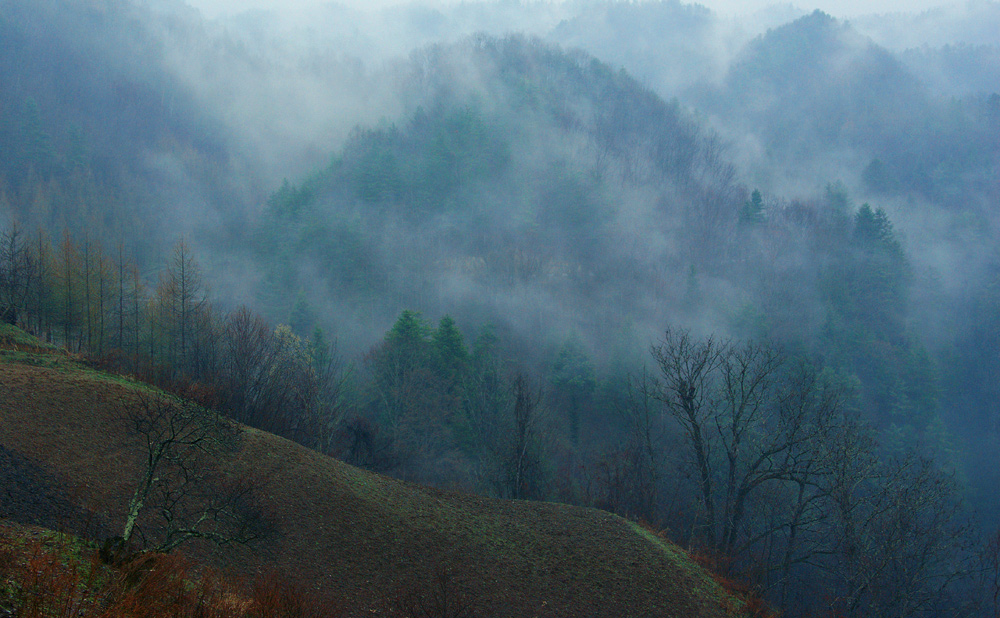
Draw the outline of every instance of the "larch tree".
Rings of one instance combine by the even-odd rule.
[[[184,239],[176,244],[167,269],[162,272],[155,294],[153,309],[157,325],[150,331],[151,339],[160,339],[160,358],[181,371],[188,369],[189,356],[194,340],[198,335],[198,315],[207,305],[201,270],[194,257],[190,247]],[[151,354],[155,355],[155,342],[151,340]]]
[[[77,280],[79,276],[79,253],[68,231],[65,231],[60,245],[58,282],[60,298],[61,316],[64,344],[72,350],[72,341],[78,330],[79,324],[79,285]]]
[[[179,337],[179,353],[182,366],[187,362],[189,349],[196,334],[196,313],[205,308],[206,302],[201,271],[193,256],[190,248],[185,240],[180,240],[175,247],[168,273],[171,289],[175,296],[172,300],[172,309],[176,322],[177,333]]]
[[[30,294],[36,282],[38,271],[37,258],[32,253],[19,227],[15,224],[0,235],[0,321],[15,325],[28,304]]]

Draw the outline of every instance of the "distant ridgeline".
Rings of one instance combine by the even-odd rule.
[[[582,54],[566,54],[532,39],[479,37],[452,47],[431,47],[413,61],[412,115],[402,124],[358,129],[326,168],[296,184],[287,182],[269,198],[267,214],[254,233],[253,245],[262,277],[258,297],[267,314],[283,316],[305,302],[318,322],[337,323],[337,333],[378,335],[404,308],[418,308],[428,315],[454,314],[463,324],[500,324],[521,341],[557,342],[577,332],[603,364],[620,351],[631,358],[667,323],[696,321],[716,330],[771,337],[820,350],[832,364],[859,375],[870,407],[923,427],[936,412],[936,383],[926,351],[906,330],[911,267],[884,210],[852,205],[844,187],[831,184],[822,200],[784,204],[738,186],[720,141],[673,103],[664,102],[627,75]]]
[[[664,302],[662,313],[678,306],[677,299],[659,293],[673,282],[683,283],[695,254],[715,262],[729,258],[714,250],[734,228],[741,195],[717,138],[702,129],[677,103],[666,103],[627,75],[582,54],[568,54],[533,39],[477,37],[454,46],[429,48],[417,54],[402,82],[412,85],[406,95],[412,112],[398,124],[357,129],[327,167],[298,183],[286,183],[272,197],[252,240],[264,278],[259,298],[279,316],[302,289],[310,302],[344,322],[346,330],[375,331],[408,306],[432,313],[471,312],[481,321],[505,320],[516,312],[537,328],[560,320],[563,332],[604,323],[610,333],[624,328],[652,302]]]
[[[945,470],[958,469],[963,457],[992,464],[1000,370],[1000,264],[995,249],[1000,96],[987,92],[942,102],[894,56],[821,12],[772,30],[748,44],[721,83],[687,94],[715,116],[710,122],[584,52],[566,52],[533,38],[481,36],[421,49],[382,74],[405,110],[395,118],[355,128],[328,163],[258,199],[253,160],[166,68],[152,14],[134,4],[0,0],[0,319],[86,357],[92,365],[140,377],[256,426],[370,470],[504,498],[560,500],[645,518],[756,577],[786,607],[803,607],[832,589],[837,609],[869,603],[872,615],[918,615],[951,602],[942,593],[970,563],[976,543],[958,503],[963,489]],[[197,226],[213,247],[198,258],[187,240],[161,245]],[[812,197],[790,200],[779,196],[786,181],[811,188]],[[732,161],[741,161],[750,176],[774,186],[746,187]],[[11,338],[13,363],[27,352]],[[964,427],[968,446],[948,432]]]

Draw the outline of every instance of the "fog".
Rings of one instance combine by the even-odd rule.
[[[821,1],[803,5],[792,3],[777,3],[766,0],[740,1],[727,0],[710,0],[696,3],[724,16],[740,16],[779,8],[783,10],[787,7],[793,10],[809,10],[818,9],[837,17],[848,18],[863,15],[893,13],[897,14],[918,13],[931,9],[958,3],[945,3],[938,0],[905,1],[895,0],[856,1],[835,0]],[[304,12],[326,5],[333,4],[363,10],[375,10],[409,4],[399,0],[345,0],[328,2],[321,0],[287,0],[279,2],[272,0],[191,0],[189,4],[197,8],[210,18],[233,15],[251,10],[266,10],[282,12]],[[440,0],[421,4],[438,9],[447,9],[466,2],[459,0]],[[520,4],[573,4],[575,0],[564,0],[560,2],[552,0],[530,0]]]
[[[62,3],[56,0],[7,0],[0,26],[13,51],[4,56],[0,140],[10,154],[0,164],[0,226],[15,221],[134,250],[150,290],[173,243],[184,237],[195,249],[220,316],[244,303],[274,324],[289,322],[302,339],[321,328],[349,361],[365,368],[403,310],[419,311],[431,326],[450,314],[469,343],[491,326],[516,364],[554,391],[556,366],[570,351],[595,373],[607,400],[588,399],[594,435],[618,436],[613,403],[627,374],[649,363],[649,346],[673,326],[701,336],[772,342],[851,387],[850,410],[877,430],[888,457],[910,447],[968,482],[964,495],[990,527],[1000,520],[994,445],[1000,437],[1000,329],[1000,184],[1000,3],[985,1],[963,3],[835,2],[824,4],[633,2],[355,3],[146,0]],[[609,445],[573,433],[559,447],[581,459]],[[552,412],[578,418],[573,398]]]
[[[979,279],[993,269],[997,150],[990,140],[989,99],[997,84],[996,3],[834,3],[803,8],[765,3],[526,3],[354,4],[194,4],[212,20],[203,27],[236,50],[225,55],[194,48],[168,59],[208,106],[227,110],[221,119],[257,158],[266,184],[276,188],[283,177],[311,192],[312,217],[367,248],[349,259],[366,263],[369,298],[356,297],[352,276],[302,249],[279,270],[240,269],[234,278],[218,275],[219,294],[254,302],[281,320],[296,296],[307,299],[318,320],[352,349],[362,349],[387,329],[402,309],[417,309],[432,317],[453,313],[471,334],[484,323],[502,324],[518,337],[554,350],[566,337],[578,337],[599,362],[640,352],[668,322],[679,322],[701,333],[773,336],[810,342],[832,326],[827,262],[840,260],[837,248],[819,249],[796,217],[823,217],[823,204],[839,203],[848,219],[867,201],[886,212],[908,261],[900,325],[885,341],[916,337],[920,345],[900,344],[900,355],[920,354],[923,345],[941,362],[952,357],[959,325],[953,316],[978,297]],[[407,221],[402,205],[424,190],[407,158],[433,145],[420,136],[419,109],[447,127],[449,110],[471,104],[486,135],[499,135],[510,159],[489,175],[436,191],[420,219]],[[611,97],[586,90],[588,58],[574,60],[581,84],[571,84],[559,69],[541,70],[562,49],[587,54],[636,78],[635,84],[615,83]],[[396,163],[382,172],[401,175],[360,200],[341,188],[376,170],[363,158],[376,151]],[[743,231],[723,213],[738,211],[753,189],[761,189],[770,231]],[[627,103],[608,116],[608,102],[636,96],[644,87],[676,105],[677,121]],[[691,140],[695,160],[705,156],[713,163],[668,163],[656,157]],[[524,104],[512,74],[529,84],[550,84],[534,92],[555,115]],[[468,42],[476,32],[502,38],[514,32],[539,39],[511,46]],[[553,170],[567,193],[576,204],[561,207],[551,191]],[[941,374],[940,388],[970,391],[959,376]],[[279,234],[273,246],[303,246],[303,236]],[[690,127],[649,139],[661,122]],[[354,132],[357,126],[383,132],[369,138]],[[277,230],[290,222],[265,218],[265,226]],[[762,270],[741,266],[756,260],[768,265]],[[263,198],[248,211],[262,212]]]
[[[916,271],[941,282],[941,293],[953,298],[967,289],[953,284],[959,271],[976,272],[988,261],[988,231],[996,227],[988,131],[966,140],[966,132],[989,125],[991,87],[1000,71],[997,49],[984,34],[1000,13],[995,2],[979,2],[936,8],[910,3],[836,4],[824,15],[790,5],[740,4],[742,16],[734,19],[736,4],[554,2],[404,4],[387,8],[369,3],[194,3],[162,0],[139,3],[133,13],[150,62],[120,69],[126,80],[149,84],[174,115],[196,108],[202,124],[187,130],[211,141],[193,148],[212,162],[170,149],[169,142],[152,140],[135,159],[160,187],[159,227],[190,235],[210,249],[217,228],[237,237],[260,226],[269,198],[287,178],[295,188],[336,174],[330,162],[365,166],[344,149],[362,130],[410,131],[419,110],[473,105],[486,133],[496,132],[511,155],[504,174],[451,188],[436,198],[474,205],[478,191],[491,192],[482,201],[501,211],[515,203],[516,225],[484,208],[473,208],[498,231],[523,236],[528,222],[561,230],[563,222],[546,213],[548,168],[573,180],[596,177],[594,217],[621,242],[610,244],[618,259],[653,270],[669,263],[680,287],[692,268],[719,299],[700,307],[700,315],[726,315],[755,295],[682,245],[691,224],[681,206],[698,194],[714,208],[736,210],[753,189],[760,189],[774,211],[823,199],[827,185],[840,183],[854,208],[868,201],[886,210],[907,246]],[[232,302],[250,301],[261,294],[242,257],[208,251],[207,262],[228,265],[216,273],[218,293]],[[509,299],[510,289],[494,294],[469,283],[469,272],[440,272],[441,281],[427,280],[437,300],[431,313],[446,312],[449,304],[488,297]],[[692,127],[650,142],[633,123],[650,122],[647,104],[620,103],[613,97],[646,97],[645,89],[675,106],[676,124]],[[480,249],[465,247],[466,254],[447,254],[449,227],[459,235],[473,219],[455,222],[456,210],[422,220],[439,264],[481,259]],[[353,211],[352,234],[378,234],[368,212],[323,186],[310,198],[341,220]],[[572,305],[572,293],[557,302],[543,277],[518,293],[538,298],[540,330],[547,330]],[[635,297],[636,306],[662,307],[628,314],[639,339],[650,336],[679,298]],[[367,312],[367,325],[340,326],[361,344],[376,337],[403,307],[398,300]],[[528,38],[523,65],[475,43],[469,53],[470,36],[505,37],[514,32]],[[542,269],[580,268],[594,276],[606,265],[566,258],[572,238],[550,237],[554,253],[542,259]],[[662,179],[663,153],[680,147],[672,139],[690,140],[693,157],[710,157],[711,163],[688,162],[679,176]],[[591,92],[583,81],[621,69],[635,82],[606,83],[614,94]],[[356,302],[335,289],[307,285],[317,307]],[[514,73],[562,116],[524,106]],[[401,243],[386,236],[369,247],[374,262],[411,260],[389,256]],[[393,157],[406,157],[429,144],[403,136],[387,148]],[[553,63],[565,49],[573,76],[534,70],[533,64]],[[580,324],[617,312],[609,299],[624,292],[606,289],[606,297]],[[711,243],[730,243],[732,232],[708,216]],[[704,328],[727,330],[726,317],[718,317]],[[492,320],[511,312],[508,306],[483,313]],[[977,166],[973,171],[949,168],[958,159]],[[513,178],[537,178],[537,186],[517,184]],[[329,311],[328,324],[340,323],[338,312]],[[272,307],[277,320],[291,307]],[[588,74],[590,58],[604,65]],[[935,311],[914,311],[931,321]]]
[[[923,248],[909,253],[916,271],[942,283],[940,293],[953,298],[967,288],[953,284],[959,271],[975,272],[990,259],[981,245],[997,223],[988,206],[995,193],[989,182],[991,145],[961,137],[986,101],[948,102],[989,94],[1000,65],[985,33],[1000,11],[991,1],[939,7],[909,3],[834,3],[825,15],[788,4],[535,2],[405,4],[193,2],[157,0],[135,14],[156,52],[150,67],[127,69],[155,84],[169,75],[210,127],[220,173],[207,182],[204,163],[155,144],[138,159],[161,187],[163,227],[192,236],[199,245],[216,248],[215,229],[238,236],[259,227],[270,195],[287,179],[296,187],[327,174],[332,160],[360,166],[344,148],[360,130],[408,130],[419,110],[474,104],[486,131],[499,131],[512,158],[502,177],[486,179],[487,202],[500,211],[516,203],[516,225],[479,207],[474,210],[498,232],[523,236],[525,222],[562,229],[562,222],[545,215],[547,167],[575,179],[597,174],[595,218],[617,237],[617,258],[653,271],[669,263],[681,288],[693,268],[705,293],[719,297],[698,307],[703,329],[728,331],[735,307],[755,303],[754,294],[683,245],[691,223],[680,206],[698,193],[715,208],[736,210],[753,189],[760,189],[774,211],[823,199],[827,185],[840,183],[854,208],[868,200],[886,210],[902,238]],[[518,124],[510,115],[524,113],[510,71],[530,82],[543,74],[530,67],[566,50],[580,71],[593,58],[611,71],[625,70],[635,83],[610,85],[622,98],[647,89],[675,105],[680,123],[690,125],[693,156],[711,156],[712,164],[687,163],[681,177],[659,179],[655,151],[678,148],[669,135],[658,145],[637,133],[609,137],[607,121],[626,131],[647,112],[624,104],[609,117],[607,97],[554,72],[544,77],[557,85],[534,95],[563,108],[561,121],[535,109]],[[356,300],[323,286],[304,286],[311,302],[360,347],[374,338],[410,300],[387,302],[376,311],[345,308]],[[479,320],[511,317],[510,290],[492,292],[469,280],[473,273],[443,270],[424,283],[435,290],[432,314],[481,298],[503,299],[504,307],[476,309]],[[517,292],[538,301],[534,322],[541,332],[562,321],[560,332],[617,312],[611,299],[625,291],[608,290],[591,314],[564,320],[574,294],[556,300],[554,282],[543,277]],[[249,302],[260,296],[258,268],[232,255],[209,250],[205,256],[217,278],[215,289],[230,302]],[[374,263],[409,261],[412,257],[391,256],[402,244],[392,236],[381,237],[368,212],[323,188],[309,199],[341,217],[353,211],[352,232],[379,238],[369,249]],[[421,220],[432,247],[412,247],[444,264],[481,259],[478,248],[450,255],[447,228],[460,233],[473,219],[456,222],[454,212]],[[679,301],[679,295],[641,292],[627,318],[639,341],[652,335]],[[509,66],[483,47],[469,53],[469,36],[503,37],[516,32],[539,40],[528,45],[529,64]],[[608,264],[584,264],[563,255],[575,242],[564,236],[548,238],[558,250],[542,259],[542,269],[579,268],[593,276]],[[709,216],[710,242],[732,243],[732,232]],[[459,194],[438,197],[472,204],[484,186],[463,186]],[[980,163],[977,171],[951,171],[944,162],[957,156]],[[389,148],[394,157],[409,156],[403,149],[428,147],[415,137]],[[365,324],[339,314],[332,306],[369,315]],[[267,308],[279,320],[291,308],[286,305]],[[537,186],[516,184],[512,178],[539,178]],[[973,184],[963,194],[956,183],[961,175]],[[914,311],[932,321],[944,310]]]

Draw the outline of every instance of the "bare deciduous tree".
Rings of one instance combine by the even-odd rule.
[[[251,543],[266,532],[266,523],[255,504],[252,485],[244,480],[233,480],[224,473],[225,459],[235,453],[239,436],[238,429],[230,422],[213,412],[193,404],[147,393],[138,393],[133,397],[122,397],[117,412],[119,420],[126,425],[142,453],[139,478],[126,509],[125,522],[120,540],[122,546],[129,546],[138,531],[146,545],[157,551],[166,552],[191,539],[204,539],[219,545]],[[141,532],[142,521],[156,523],[147,534]]]
[[[349,407],[346,393],[351,376],[351,368],[344,363],[335,346],[320,340],[305,342],[284,325],[272,329],[268,323],[245,308],[240,308],[226,318],[219,334],[218,361],[212,364],[217,368],[222,411],[237,421],[295,440],[307,446],[327,450],[331,448]]]
[[[10,324],[16,324],[27,303],[38,272],[37,260],[24,240],[20,229],[16,224],[0,234],[0,321]]]
[[[625,421],[628,432],[628,443],[621,454],[625,468],[622,475],[625,486],[619,489],[625,513],[632,516],[637,516],[648,522],[659,520],[658,508],[665,455],[664,420],[658,394],[658,383],[655,377],[644,368],[642,373],[627,379],[625,400],[618,407],[618,411]]]
[[[816,560],[828,570],[831,581],[830,588],[836,592],[829,604],[831,610],[845,616],[893,615],[898,616],[937,616],[956,583],[971,575],[975,568],[971,523],[963,513],[954,479],[928,459],[909,453],[882,461],[872,452],[854,452],[854,461],[842,460],[839,469],[830,477],[827,491],[832,503],[833,537],[836,541],[827,560]]]
[[[839,425],[842,393],[806,363],[789,366],[789,360],[767,343],[696,340],[686,332],[667,331],[662,342],[651,350],[662,374],[659,397],[667,414],[681,426],[694,459],[692,463],[699,486],[699,498],[704,511],[704,522],[699,528],[702,541],[730,556],[737,556],[771,532],[768,527],[751,526],[748,517],[757,495],[770,483],[802,483],[819,458],[824,440]]]
[[[544,413],[541,405],[542,389],[531,384],[529,379],[520,373],[506,379],[497,373],[488,378],[479,379],[470,392],[472,423],[483,452],[480,463],[482,480],[499,497],[511,499],[534,499],[543,496],[545,484],[542,471],[542,461],[544,445]]]
[[[843,411],[847,389],[841,381],[805,362],[793,362],[767,343],[697,340],[687,332],[668,331],[652,352],[661,372],[657,395],[665,415],[678,425],[688,455],[681,460],[694,483],[698,510],[692,541],[719,553],[736,566],[758,568],[757,582],[785,609],[814,605],[821,594],[832,614],[845,616],[934,616],[956,585],[973,573],[970,524],[963,514],[954,479],[929,460],[912,453],[890,457],[883,451],[873,430]]]

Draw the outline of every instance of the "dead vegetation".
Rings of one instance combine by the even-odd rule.
[[[119,564],[105,564],[96,547],[73,536],[7,526],[0,540],[0,615],[22,618],[164,618],[305,618],[334,617],[341,614],[334,605],[323,604],[313,595],[274,573],[269,573],[248,584],[225,577],[222,573],[197,564],[179,554],[135,553]]]

